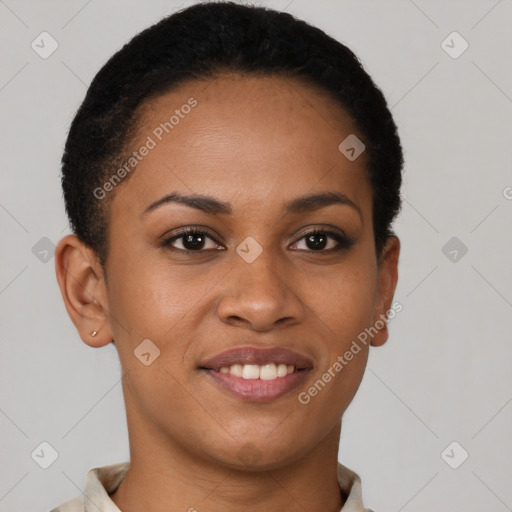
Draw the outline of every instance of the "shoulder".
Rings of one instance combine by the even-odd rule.
[[[57,507],[52,509],[50,512],[84,512],[84,503],[82,497],[77,497],[63,503]]]
[[[69,500],[54,508],[49,512],[86,512],[86,507],[84,501],[84,496],[87,496],[87,503],[90,499],[96,505],[95,510],[101,510],[104,512],[119,512],[119,510],[111,500],[109,495],[115,491],[117,487],[125,476],[129,467],[129,462],[124,462],[106,466],[98,467],[89,470],[86,476],[85,490],[82,495]]]
[[[362,493],[362,485],[360,476],[354,471],[345,466],[338,461],[337,472],[339,486],[345,502],[343,507],[343,511],[347,510],[347,512],[374,512],[373,509],[365,508],[363,504]]]

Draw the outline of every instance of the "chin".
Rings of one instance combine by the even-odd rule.
[[[287,437],[291,441],[288,443],[283,443],[283,436],[270,438],[260,431],[252,436],[248,433],[243,439],[236,441],[230,440],[221,442],[225,443],[221,452],[211,453],[212,444],[209,445],[210,451],[203,451],[202,454],[209,454],[211,459],[231,469],[239,471],[264,471],[278,469],[300,458],[302,450],[305,453],[307,449],[296,451],[300,443],[296,436]]]

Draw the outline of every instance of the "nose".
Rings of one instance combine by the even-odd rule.
[[[241,259],[235,262],[235,267],[229,274],[229,281],[217,303],[217,313],[222,322],[241,327],[245,326],[255,331],[267,331],[273,329],[277,326],[292,325],[302,321],[305,313],[305,306],[294,287],[293,278],[290,273],[284,271],[283,265],[278,265],[275,259],[263,256],[264,252],[255,261],[249,264]]]

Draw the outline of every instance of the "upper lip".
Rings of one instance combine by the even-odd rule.
[[[228,367],[235,364],[239,364],[243,365],[248,364],[261,365],[269,363],[292,365],[297,369],[308,369],[313,367],[312,359],[285,348],[263,348],[242,347],[228,350],[200,363],[199,367],[219,371],[221,367]]]

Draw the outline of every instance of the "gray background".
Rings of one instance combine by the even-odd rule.
[[[318,26],[354,50],[389,101],[402,138],[406,160],[403,210],[395,225],[402,242],[399,283],[395,298],[404,308],[390,323],[390,339],[384,347],[372,349],[368,368],[356,399],[345,414],[339,459],[362,476],[365,504],[379,511],[476,510],[512,511],[512,381],[511,377],[512,249],[511,224],[512,206],[512,86],[512,0],[449,1],[405,0],[367,1],[274,0],[259,3],[292,13]],[[129,455],[118,359],[113,346],[94,350],[82,343],[66,313],[55,278],[52,245],[68,232],[59,183],[59,163],[68,127],[91,79],[106,59],[137,32],[177,9],[195,2],[151,1],[42,1],[0,0],[0,48],[2,67],[0,82],[1,171],[0,208],[2,259],[0,274],[1,355],[0,360],[0,511],[46,510],[81,493],[89,468],[128,460]],[[43,30],[49,32],[60,46],[48,59],[42,59],[30,46]],[[56,461],[44,471],[30,455],[45,440],[59,453]],[[455,30],[470,44],[459,58],[451,58],[440,44]],[[452,237],[457,237],[452,254],[442,249]],[[452,52],[461,49],[460,40],[447,39]],[[470,457],[456,469],[448,466],[460,464],[465,449]]]

